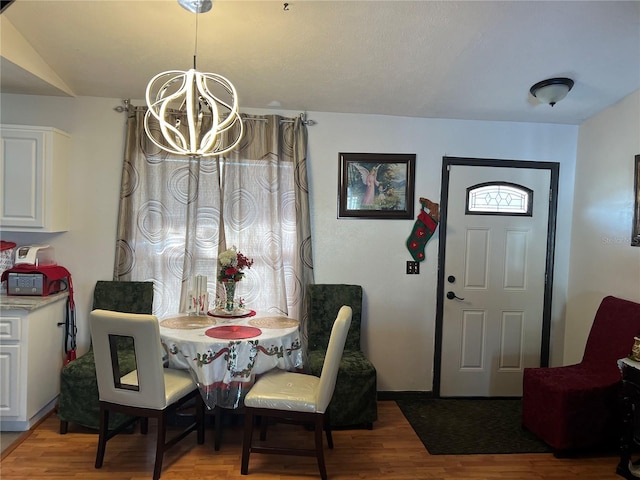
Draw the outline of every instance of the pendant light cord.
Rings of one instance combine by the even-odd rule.
[[[195,39],[194,45],[194,49],[193,66],[194,70],[197,69],[196,65],[196,61],[198,45],[198,27],[199,13],[196,13],[195,17],[196,17]]]

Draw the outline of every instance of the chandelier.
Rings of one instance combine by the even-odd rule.
[[[148,108],[144,120],[145,131],[150,140],[158,147],[172,154],[205,157],[224,154],[234,149],[239,143],[243,134],[243,126],[239,111],[237,92],[232,83],[223,76],[213,73],[202,73],[196,69],[196,54],[194,54],[193,68],[186,71],[172,70],[159,73],[151,79],[146,89],[145,97]],[[178,0],[179,4],[189,11],[196,13],[196,46],[197,44],[197,15],[211,8],[211,0]]]

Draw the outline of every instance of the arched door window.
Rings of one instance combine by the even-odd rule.
[[[507,182],[489,182],[475,185],[467,188],[466,209],[466,214],[499,215],[528,216],[532,216],[533,191],[527,187]]]

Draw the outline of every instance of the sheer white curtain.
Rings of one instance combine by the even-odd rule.
[[[262,312],[286,315],[305,321],[304,296],[306,285],[313,282],[313,274],[306,165],[307,133],[302,118],[288,119],[273,115],[263,117],[243,116],[245,134],[239,148],[225,158],[201,159],[170,155],[154,146],[146,137],[143,126],[144,108],[129,106],[117,238],[118,245],[113,277],[118,280],[155,281],[154,313],[160,317],[184,311],[194,275],[206,275],[211,303],[219,290],[217,282],[217,257],[220,252],[234,245],[254,263],[236,289],[236,298],[242,297],[249,308]]]

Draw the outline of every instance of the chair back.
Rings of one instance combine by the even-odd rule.
[[[582,363],[589,365],[596,371],[610,370],[612,374],[619,375],[619,372],[616,361],[630,354],[634,343],[634,336],[640,335],[640,304],[612,296],[607,296],[602,301],[596,313],[586,344]]]
[[[162,350],[158,320],[154,315],[116,312],[104,310],[93,310],[90,314],[90,325],[94,352],[99,395],[100,401],[159,410],[167,407],[162,359]],[[125,375],[120,374],[118,355],[118,349],[122,347],[122,338],[130,338],[133,344],[135,355],[136,370]]]
[[[308,306],[308,315],[307,326],[309,350],[327,350],[332,326],[340,308],[344,305],[349,305],[352,309],[352,319],[344,350],[361,350],[360,338],[363,291],[361,285],[335,284],[317,284],[307,286]]]
[[[92,309],[98,309],[129,313],[144,314],[152,314],[154,290],[153,289],[153,282],[108,281],[97,281],[95,286],[93,300],[93,305]]]
[[[335,387],[340,362],[351,323],[352,319],[352,308],[348,306],[342,306],[338,313],[332,328],[328,346],[317,390],[316,412],[321,413],[325,412],[332,398]]]

